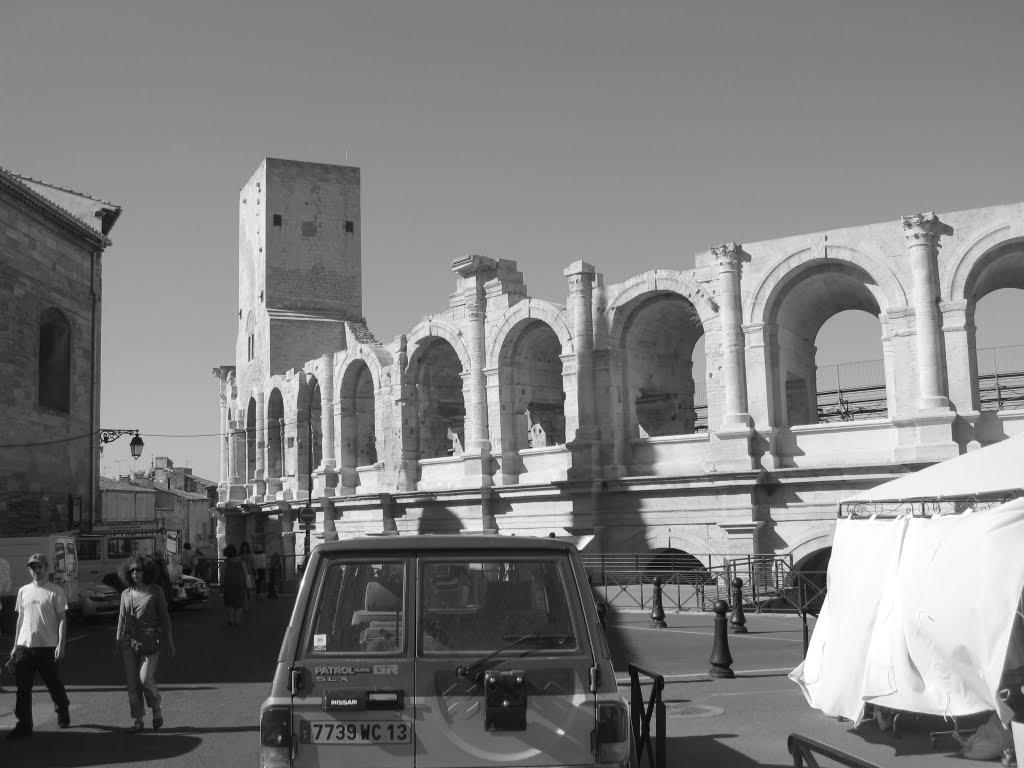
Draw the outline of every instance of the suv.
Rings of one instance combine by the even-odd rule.
[[[372,536],[320,545],[312,553],[280,651],[270,695],[260,706],[261,766],[373,765],[377,768],[481,768],[485,766],[625,766],[630,758],[630,731],[627,705],[618,691],[606,639],[578,552],[572,544],[552,539],[497,536]]]

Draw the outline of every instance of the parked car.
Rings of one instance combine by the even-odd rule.
[[[120,597],[120,591],[102,582],[86,582],[79,585],[79,593],[80,615],[84,620],[89,621],[111,616],[116,617],[119,611]]]
[[[182,578],[186,601],[185,605],[205,604],[208,599],[208,587],[205,581],[199,578],[185,574]]]
[[[608,647],[579,553],[571,543],[530,537],[440,535],[436,536],[376,536],[322,544],[311,555],[284,638],[270,692],[260,710],[261,764],[299,767],[327,765],[441,765],[454,768],[541,766],[627,766],[630,752],[630,723],[627,705],[617,687]]]

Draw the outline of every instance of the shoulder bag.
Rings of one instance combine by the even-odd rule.
[[[129,615],[131,619],[130,623],[126,622],[125,631],[132,649],[137,655],[151,655],[159,652],[159,636],[155,629],[149,628],[141,628],[138,623],[135,611],[134,593],[131,593],[132,609]]]

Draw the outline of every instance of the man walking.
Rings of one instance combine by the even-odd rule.
[[[69,702],[64,685],[60,679],[58,663],[65,653],[67,600],[62,588],[47,581],[48,557],[41,553],[36,553],[29,558],[27,566],[31,569],[33,582],[20,588],[16,600],[17,622],[15,632],[15,644],[11,657],[14,661],[17,690],[15,708],[17,724],[7,735],[6,739],[23,739],[31,737],[33,729],[32,708],[32,691],[36,670],[40,673],[54,703],[59,727],[66,728],[70,725]]]

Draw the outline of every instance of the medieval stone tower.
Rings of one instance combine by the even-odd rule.
[[[238,383],[248,392],[251,382],[260,382],[345,345],[344,321],[362,321],[360,218],[360,172],[358,168],[266,158],[241,190],[239,204],[239,306],[236,354]]]

